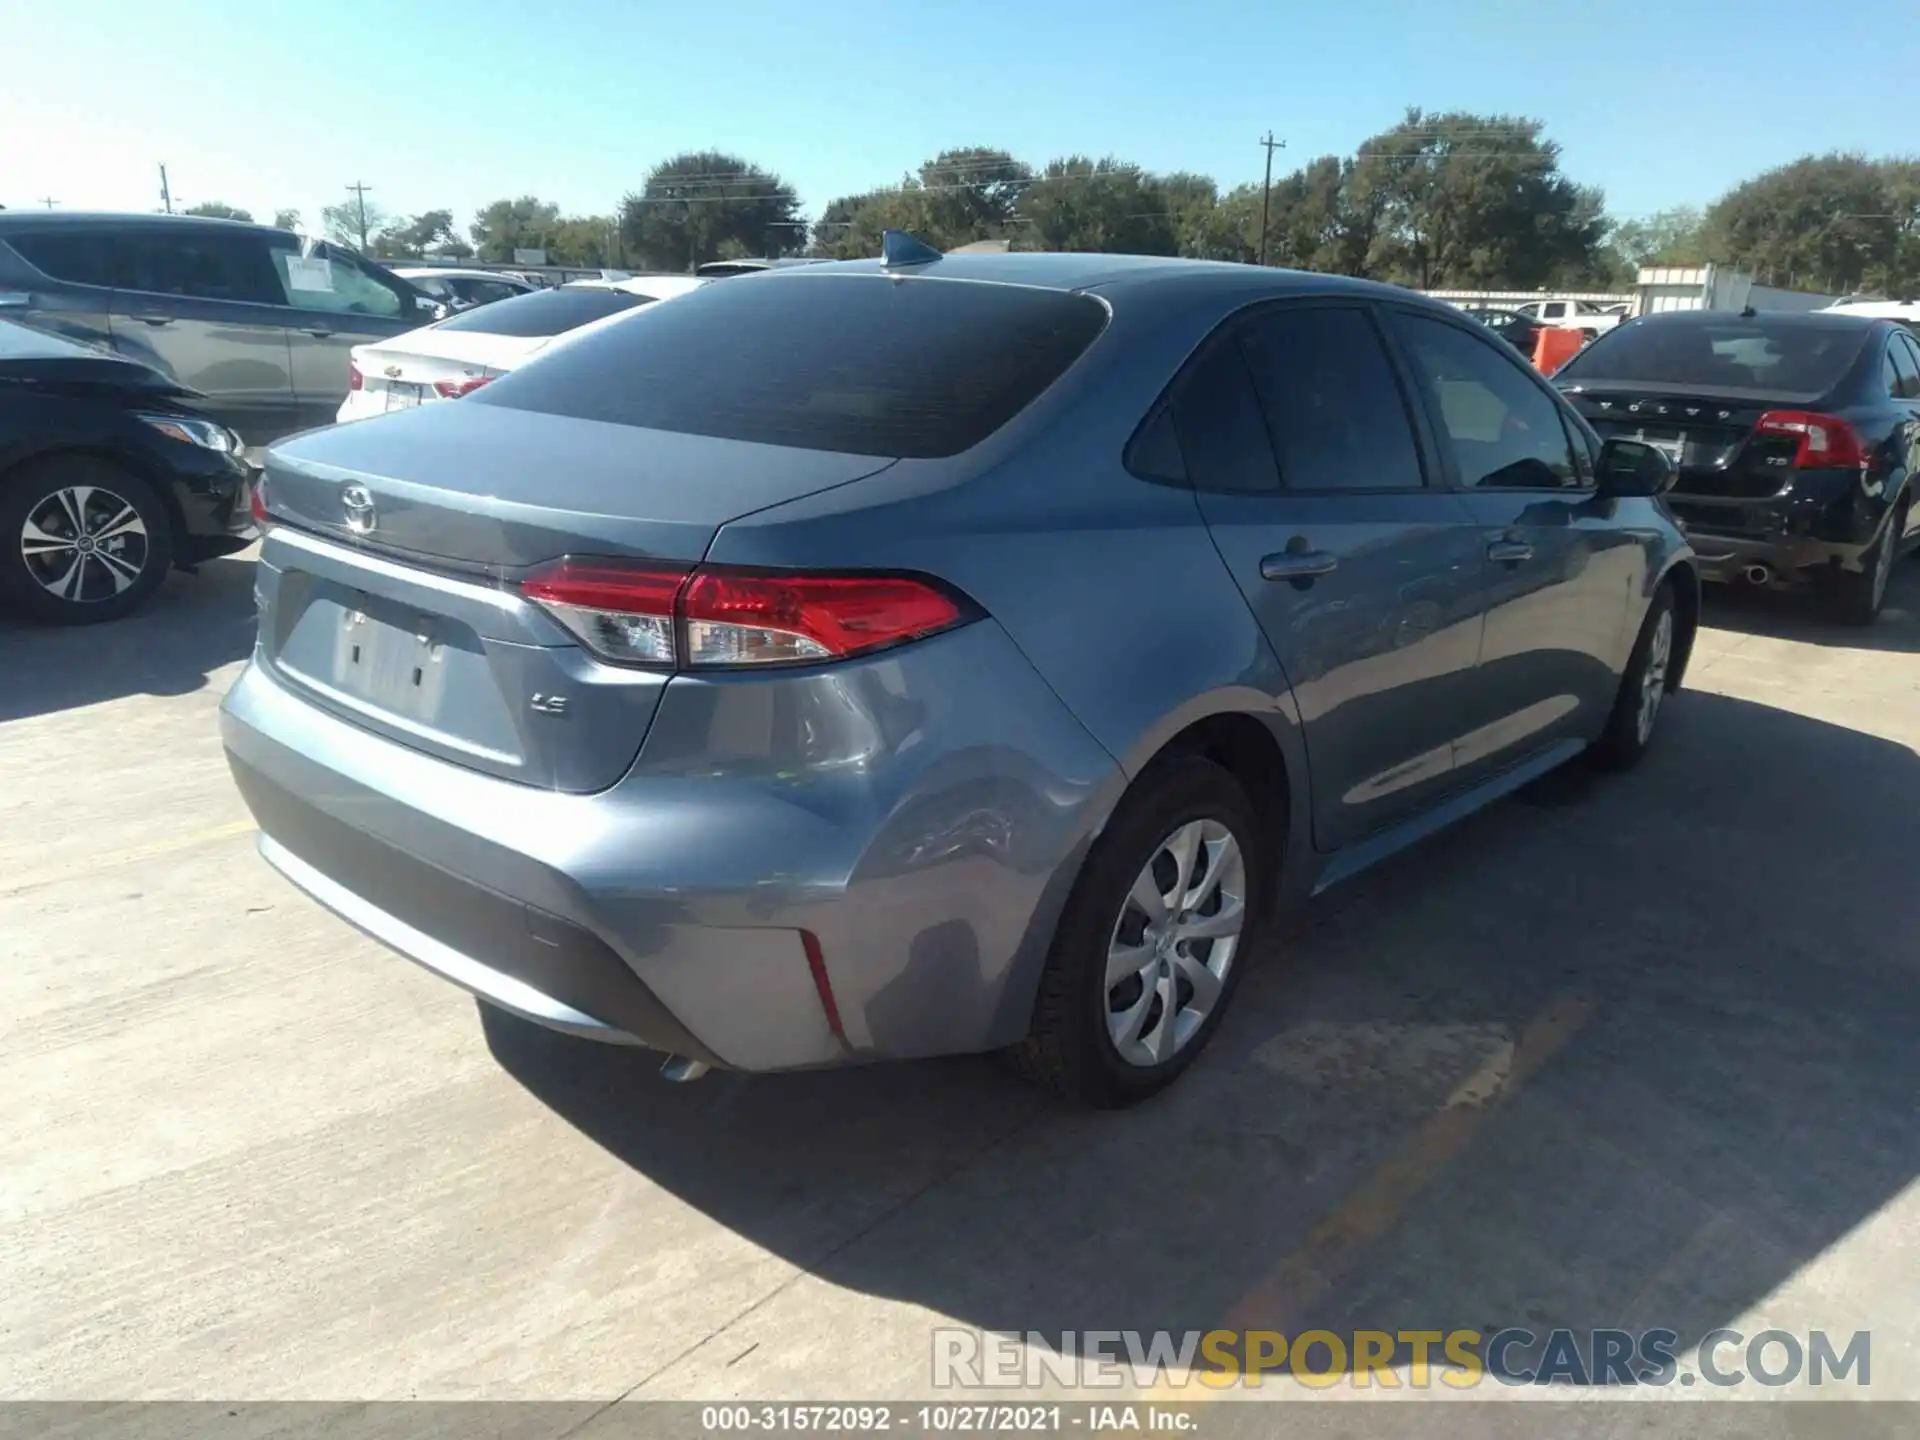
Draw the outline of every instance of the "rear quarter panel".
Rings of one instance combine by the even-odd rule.
[[[1122,450],[1137,424],[1190,351],[1240,301],[1228,294],[1207,305],[1131,305],[1115,315],[1108,331],[1053,389],[980,447],[952,460],[903,461],[871,479],[740,518],[720,528],[708,557],[715,562],[788,566],[910,569],[956,584],[989,613],[1077,720],[1117,763],[1116,784],[1083,809],[1082,835],[1096,836],[1128,784],[1179,731],[1213,714],[1246,713],[1263,722],[1279,743],[1291,780],[1291,853],[1306,857],[1307,760],[1287,678],[1220,558],[1190,490],[1137,479],[1122,467]],[[1310,867],[1293,865],[1290,882]]]

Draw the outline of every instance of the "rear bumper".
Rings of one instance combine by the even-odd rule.
[[[1754,564],[1764,565],[1779,579],[1792,580],[1811,572],[1835,568],[1858,570],[1876,538],[1886,514],[1885,501],[1860,491],[1857,472],[1801,472],[1783,493],[1765,498],[1742,498],[1672,493],[1666,498],[1697,555],[1703,580],[1736,581]]]
[[[990,1049],[1023,1035],[1053,924],[1086,843],[1120,790],[1121,773],[989,620],[896,652],[789,678],[670,682],[639,762],[619,784],[593,795],[563,794],[485,775],[408,749],[307,704],[255,662],[222,704],[222,731],[233,775],[260,827],[262,855],[308,894],[384,944],[494,1004],[561,1032],[675,1052],[731,1069],[777,1070]],[[840,1025],[830,1023],[809,946],[834,999]]]

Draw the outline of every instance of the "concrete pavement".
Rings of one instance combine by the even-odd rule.
[[[1210,1055],[1169,1096],[1129,1114],[1087,1116],[1049,1105],[981,1060],[670,1087],[644,1056],[563,1041],[490,1013],[315,908],[260,863],[219,754],[213,714],[249,643],[248,568],[242,559],[171,579],[148,614],[99,631],[0,630],[0,1397],[22,1398],[878,1398],[928,1395],[933,1325],[1058,1333],[1066,1329],[1629,1327],[1873,1330],[1873,1396],[1920,1398],[1920,1324],[1910,1296],[1920,1261],[1920,919],[1920,561],[1904,565],[1882,623],[1867,633],[1825,627],[1770,597],[1713,597],[1687,689],[1666,712],[1657,753],[1629,777],[1563,772],[1317,903],[1304,929],[1260,958]]]

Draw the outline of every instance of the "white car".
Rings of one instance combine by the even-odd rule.
[[[1581,330],[1589,340],[1623,323],[1626,316],[1617,306],[1582,300],[1551,299],[1533,301],[1513,306],[1513,311],[1543,326]]]
[[[464,395],[518,366],[569,332],[690,291],[709,281],[679,276],[645,276],[616,281],[592,279],[467,309],[449,318],[387,340],[351,348],[347,394],[335,418],[342,423]]]
[[[530,293],[538,288],[518,275],[472,268],[407,266],[390,268],[392,273],[406,280],[425,293],[455,311]]]

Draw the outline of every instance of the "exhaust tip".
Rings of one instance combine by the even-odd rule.
[[[666,1080],[676,1083],[687,1083],[698,1079],[709,1073],[711,1067],[706,1063],[678,1055],[669,1055],[661,1066],[660,1074]]]
[[[1764,586],[1771,582],[1773,575],[1770,569],[1765,564],[1755,563],[1746,567],[1743,573],[1744,578],[1751,584],[1758,586]]]

